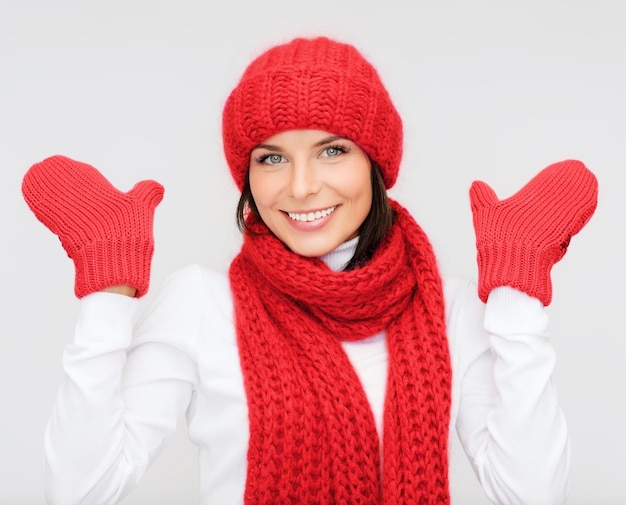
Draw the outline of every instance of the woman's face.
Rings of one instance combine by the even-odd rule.
[[[318,130],[291,130],[272,136],[254,148],[250,156],[249,178],[251,191],[260,216],[271,231],[294,252],[303,256],[315,257],[323,255],[333,250],[342,243],[357,236],[359,229],[369,212],[372,203],[371,164],[367,154],[352,141]]]

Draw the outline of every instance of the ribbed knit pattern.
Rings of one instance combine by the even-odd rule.
[[[596,177],[578,160],[565,160],[551,165],[542,170],[518,192],[510,198],[500,201],[493,190],[485,182],[475,181],[470,188],[470,196],[476,239],[479,280],[479,296],[485,303],[491,290],[499,286],[509,286],[520,290],[542,301],[545,306],[551,304],[552,288],[550,273],[552,266],[562,258],[566,251],[572,236],[579,232],[592,216],[596,208],[598,188]]]
[[[311,39],[298,38],[286,44],[275,46],[261,55],[249,65],[236,88],[232,91],[224,106],[222,131],[225,155],[235,182],[241,190],[247,174],[250,153],[255,146],[276,134],[291,129],[317,129],[348,138],[358,144],[380,167],[385,185],[388,189],[395,184],[402,154],[402,122],[376,70],[353,46],[322,37]]]
[[[261,223],[250,221],[251,229],[264,235],[245,235],[243,248],[230,267],[230,280],[234,295],[238,343],[249,409],[250,433],[245,503],[249,505],[310,504],[382,504],[388,505],[449,503],[448,476],[448,435],[451,396],[451,371],[445,327],[443,293],[437,265],[427,237],[404,208],[392,201],[396,221],[368,264],[348,272],[333,272],[319,259],[302,257],[288,251]],[[389,354],[389,371],[384,412],[383,459],[381,476],[381,448],[371,410],[360,381],[339,342],[367,338],[386,329]]]
[[[137,288],[137,297],[143,296],[148,291],[151,261],[154,249],[153,228],[154,210],[163,197],[163,187],[155,181],[142,181],[127,193],[121,192],[111,185],[99,171],[90,165],[62,156],[53,156],[31,166],[23,178],[22,189],[25,200],[38,219],[54,233],[58,235],[65,250],[75,264],[75,294],[79,298],[109,286],[118,285],[128,285]]]

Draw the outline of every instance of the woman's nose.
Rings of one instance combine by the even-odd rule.
[[[321,184],[314,168],[311,164],[305,161],[298,161],[293,163],[290,174],[289,187],[289,195],[300,200],[305,199],[309,196],[318,193],[321,187]]]

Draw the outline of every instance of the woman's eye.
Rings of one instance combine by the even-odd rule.
[[[342,146],[328,146],[324,151],[324,155],[328,157],[335,157],[343,153],[347,152],[347,149]]]
[[[268,154],[260,157],[257,160],[258,163],[272,164],[276,164],[280,163],[284,161],[284,157],[278,154]]]

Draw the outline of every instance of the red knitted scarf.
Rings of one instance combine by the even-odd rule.
[[[352,271],[333,272],[319,259],[301,257],[288,251],[282,243],[269,233],[245,236],[243,246],[230,268],[230,279],[235,301],[237,337],[249,411],[250,433],[245,504],[383,504],[387,505],[449,503],[448,474],[448,434],[451,394],[451,371],[445,327],[443,293],[435,258],[427,237],[406,210],[393,201],[395,223],[367,265]],[[373,415],[360,382],[340,343],[369,337],[385,329],[390,361],[384,410],[382,455]],[[268,232],[262,223],[253,223],[254,230]]]

